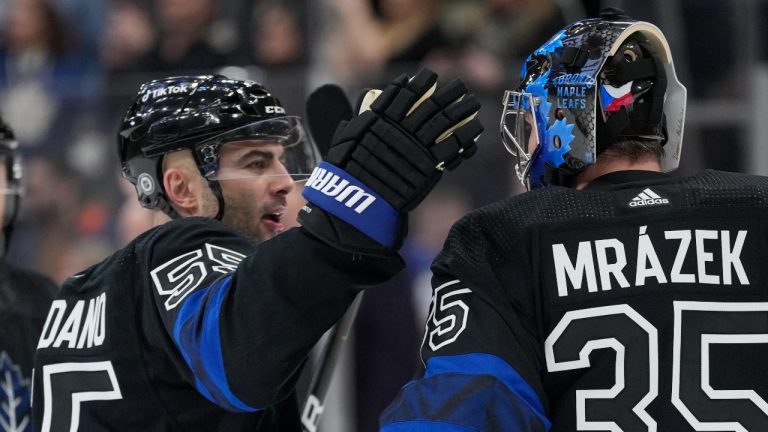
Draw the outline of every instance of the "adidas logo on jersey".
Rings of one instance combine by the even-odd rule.
[[[654,205],[665,204],[669,204],[669,200],[660,196],[654,192],[650,188],[646,188],[629,202],[629,207],[638,207]]]

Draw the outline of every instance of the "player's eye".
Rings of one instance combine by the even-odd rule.
[[[262,158],[258,158],[260,159],[254,159],[248,162],[245,167],[250,170],[263,170],[268,168],[270,164],[270,161]]]

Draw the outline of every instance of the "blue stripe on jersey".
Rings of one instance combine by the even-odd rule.
[[[384,426],[380,428],[380,432],[477,432],[477,429],[465,427],[444,422],[423,420],[411,420],[411,421],[392,423]]]
[[[224,365],[219,332],[219,320],[221,304],[230,286],[232,276],[227,276],[217,280],[210,287],[199,289],[188,296],[180,308],[174,327],[174,338],[185,360],[193,372],[197,389],[208,399],[219,406],[229,411],[238,412],[253,412],[261,410],[248,406],[233,394],[229,386]]]
[[[544,406],[533,388],[507,363],[495,355],[478,353],[464,355],[431,357],[428,361],[424,375],[419,379],[406,384],[393,404],[389,406],[381,416],[382,432],[478,431],[482,430],[547,431],[552,426],[545,414]]]
[[[545,420],[544,407],[535,391],[519,374],[516,370],[498,356],[480,353],[463,355],[435,357],[428,360],[424,378],[446,373],[455,373],[475,375],[493,375],[507,386],[510,390],[521,398],[525,403],[531,407],[538,416]]]

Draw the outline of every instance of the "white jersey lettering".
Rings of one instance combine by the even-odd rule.
[[[647,232],[647,226],[640,226],[635,251],[634,288],[653,283],[662,285],[667,283],[686,284],[750,285],[741,257],[748,231],[740,230],[734,233],[728,230],[665,230],[663,239],[653,238]],[[629,288],[627,260],[627,249],[633,247],[615,238],[588,241],[579,241],[575,256],[571,256],[563,243],[552,244],[552,254],[555,271],[558,296],[565,297],[586,285],[588,292],[593,293],[610,290],[617,285],[621,288]],[[657,252],[665,241],[677,242],[677,251],[672,263],[662,263]],[[683,266],[686,259],[695,264],[696,273],[683,273]]]
[[[45,322],[43,330],[37,346],[37,349],[54,348],[85,349],[103,345],[105,338],[106,293],[102,293],[98,296],[87,300],[79,300],[70,305],[64,300],[55,300],[52,304]],[[86,310],[86,301],[88,305]]]

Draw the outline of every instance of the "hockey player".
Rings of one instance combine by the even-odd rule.
[[[768,372],[764,366],[768,353],[768,258],[764,252],[768,241],[768,178],[714,171],[676,179],[665,173],[677,167],[681,149],[686,91],[676,78],[668,44],[658,28],[609,10],[596,19],[587,19],[567,26],[528,58],[517,90],[505,93],[501,129],[503,141],[514,156],[520,177],[531,190],[470,213],[455,225],[433,267],[433,299],[421,350],[423,366],[416,379],[406,385],[381,417],[381,431],[768,431]]]
[[[287,116],[277,99],[259,84],[216,76],[175,77],[144,83],[127,111],[117,141],[124,177],[135,185],[140,202],[147,208],[160,209],[174,219],[139,236],[135,241],[98,264],[67,280],[50,310],[37,350],[34,406],[36,429],[46,431],[94,430],[159,431],[299,431],[300,425],[294,386],[310,350],[324,332],[338,320],[360,290],[390,278],[404,266],[396,253],[405,235],[407,213],[421,201],[440,178],[443,168],[452,168],[475,151],[474,141],[483,128],[470,118],[480,105],[458,80],[435,90],[436,75],[424,70],[411,79],[404,76],[392,82],[365,111],[338,129],[326,160],[316,168],[303,192],[309,202],[300,215],[303,226],[283,232],[287,219],[286,196],[297,180],[305,180],[317,162],[316,150],[297,117]]]
[[[7,263],[5,259],[20,201],[22,171],[15,138],[11,128],[0,119],[0,215],[2,215],[2,240],[0,240],[0,431],[32,431],[30,396],[30,386],[35,348],[49,307],[58,289],[54,282],[39,274],[18,268]]]

